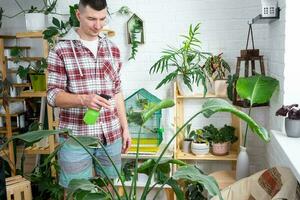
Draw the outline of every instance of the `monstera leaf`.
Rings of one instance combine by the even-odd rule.
[[[275,90],[279,85],[279,81],[273,78],[268,76],[257,75],[255,76],[247,77],[238,79],[236,87],[238,95],[242,98],[250,101],[251,106],[254,104],[259,104],[266,103],[269,101],[273,94]]]

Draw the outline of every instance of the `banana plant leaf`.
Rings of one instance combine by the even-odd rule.
[[[170,169],[170,165],[168,164],[175,164],[179,166],[187,165],[186,164],[186,163],[180,160],[173,159],[169,158],[164,158],[159,161],[159,163],[157,169],[158,170],[164,173],[168,173]],[[140,165],[138,169],[138,173],[143,173],[149,176],[152,171],[154,166],[156,162],[156,160],[154,159],[148,159]]]
[[[267,130],[263,127],[256,123],[250,116],[236,108],[228,102],[226,100],[222,99],[214,98],[216,99],[210,99],[203,103],[202,107],[203,111],[203,115],[208,118],[214,114],[214,113],[221,112],[229,112],[237,116],[246,122],[254,133],[258,135],[263,141],[268,142],[270,141],[270,136]]]
[[[204,187],[211,196],[215,196],[218,195],[220,200],[222,200],[223,199],[220,193],[220,190],[218,185],[215,179],[211,176],[209,176],[202,174],[200,170],[194,166],[192,165],[186,165],[178,168],[176,172],[174,173],[172,177],[176,180],[180,181],[181,180],[185,181],[187,180],[194,183],[197,182],[203,185]]]
[[[260,75],[256,75],[256,76],[247,77],[238,79],[236,87],[238,95],[242,98],[250,101],[251,106],[254,104],[258,104],[267,103],[271,98],[274,92],[279,85],[279,81],[271,77],[267,76]]]

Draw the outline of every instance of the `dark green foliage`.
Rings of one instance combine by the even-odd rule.
[[[208,141],[215,143],[221,143],[228,142],[232,143],[236,142],[238,138],[236,137],[234,133],[235,129],[234,127],[226,125],[223,127],[219,129],[217,129],[214,125],[210,124],[209,126],[205,126],[203,129],[204,134],[205,134],[208,139]]]
[[[207,198],[203,195],[204,189],[202,184],[198,183],[192,183],[187,186],[187,190],[185,194],[185,199],[190,200],[206,200]]]
[[[233,101],[233,93],[235,89],[235,84],[238,79],[238,77],[235,73],[234,75],[228,75],[227,82],[226,80],[227,86],[227,95],[230,100]]]
[[[136,54],[138,50],[137,51],[138,46],[141,42],[140,39],[139,41],[136,34],[139,33],[141,33],[143,28],[143,24],[141,20],[134,17],[132,25],[129,27],[131,47],[131,57],[127,60],[135,59]]]

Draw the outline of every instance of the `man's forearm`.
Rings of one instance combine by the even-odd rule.
[[[115,98],[116,104],[119,118],[121,125],[121,126],[123,130],[126,129],[126,130],[128,129],[128,125],[126,115],[126,111],[124,102],[124,98],[122,92],[121,92],[117,94],[116,93]]]
[[[58,107],[65,108],[82,107],[86,105],[84,103],[86,96],[85,94],[73,94],[66,92],[59,92],[56,96],[55,101],[55,105]]]

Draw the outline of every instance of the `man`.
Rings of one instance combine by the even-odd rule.
[[[47,98],[49,104],[60,108],[59,128],[66,128],[71,129],[74,135],[82,135],[95,136],[105,145],[106,149],[117,167],[119,171],[121,167],[121,150],[126,153],[131,144],[131,139],[129,134],[125,111],[124,100],[121,90],[121,83],[119,74],[121,66],[120,59],[120,51],[115,45],[100,33],[107,19],[107,7],[106,0],[80,0],[79,4],[79,8],[76,14],[81,26],[76,29],[71,29],[66,36],[59,41],[54,49],[50,51],[48,58],[48,85]],[[92,160],[90,156],[84,149],[65,144],[59,152],[59,163],[61,167],[59,178],[59,182],[63,187],[67,188],[70,180],[77,178],[88,178],[92,176],[93,170]],[[102,148],[91,149],[94,154],[99,160],[109,177],[113,179],[117,177],[117,174]],[[84,114],[88,108],[96,110],[100,110],[100,116],[95,125],[86,125],[83,121]],[[94,167],[97,175],[103,175],[98,165]],[[102,97],[98,94],[104,94],[112,97],[109,101]],[[61,136],[60,139],[63,140],[69,139]]]

